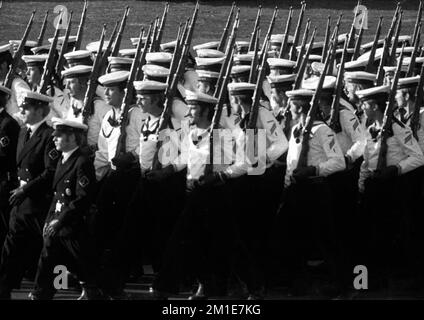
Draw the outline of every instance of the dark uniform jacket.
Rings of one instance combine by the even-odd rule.
[[[78,147],[63,164],[61,156],[54,176],[53,185],[54,195],[46,221],[46,224],[55,219],[59,219],[59,236],[65,236],[79,230],[82,225],[83,225],[93,199],[95,190],[95,170],[92,162]]]
[[[10,195],[9,192],[12,188],[16,187],[17,182],[16,164],[16,153],[19,133],[20,127],[16,120],[13,118],[3,109],[0,113],[0,189],[1,199],[5,199],[7,202]]]
[[[46,214],[51,201],[52,191],[51,186],[55,170],[60,154],[56,149],[54,144],[52,135],[53,129],[43,122],[32,135],[30,139],[25,144],[25,139],[27,128],[23,127],[20,133],[17,150],[17,162],[18,178],[23,188],[26,197],[21,204],[17,206],[17,211],[22,214]]]

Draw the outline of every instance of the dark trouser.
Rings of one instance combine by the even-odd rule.
[[[343,289],[347,283],[347,273],[350,271],[346,269],[334,228],[333,205],[333,199],[331,190],[327,181],[323,178],[319,177],[307,181],[302,183],[297,183],[290,185],[286,191],[285,201],[280,214],[282,221],[282,234],[285,235],[285,249],[289,275],[293,286],[299,281],[304,283],[307,282],[308,275],[306,271],[307,254],[311,244],[312,243],[317,246],[325,260],[329,264],[330,272],[330,282]]]
[[[370,288],[380,285],[386,286],[388,280],[394,276],[396,272],[401,271],[411,276],[416,275],[422,277],[423,258],[422,249],[422,234],[423,220],[420,210],[415,209],[417,204],[422,204],[423,167],[411,172],[392,179],[383,181],[370,178],[366,180],[363,203],[364,211],[364,222],[367,227],[367,238],[368,244],[365,258],[368,269]]]
[[[9,224],[9,229],[2,249],[0,271],[0,293],[5,293],[9,292],[14,288],[19,288],[24,275],[27,269],[31,268],[36,265],[43,244],[42,231],[45,219],[45,215],[41,214],[29,214],[25,215],[18,212],[15,206],[11,212]]]
[[[10,191],[14,189],[17,186],[8,181],[8,177],[4,176],[5,175],[0,174],[0,244],[3,244],[8,231],[9,225],[10,212],[11,208],[9,204]]]
[[[266,275],[270,275],[271,257],[275,259],[275,252],[270,251],[270,248],[275,249],[275,247],[269,242],[276,237],[271,238],[276,214],[283,187],[285,167],[272,167],[267,169],[263,175],[249,175],[239,178],[238,192],[241,192],[236,199],[240,199],[237,222],[240,231],[241,245],[235,266],[235,270],[239,277],[245,282],[250,293],[262,291],[266,288],[267,279]]]
[[[360,227],[360,220],[358,214],[358,183],[360,167],[362,162],[362,158],[360,158],[351,167],[346,170],[335,173],[327,178],[333,194],[334,204],[334,220],[336,236],[341,246],[343,252],[346,259],[346,263],[351,266],[351,270],[353,271],[354,266],[361,263],[357,250],[360,250],[362,240],[357,232]]]
[[[221,289],[228,276],[230,255],[234,249],[235,226],[232,213],[229,209],[228,201],[231,190],[227,185],[220,186],[196,188],[187,194],[186,204],[176,224],[167,246],[163,259],[162,267],[154,283],[154,289],[175,294],[179,291],[179,285],[185,272],[193,274],[200,282],[205,284],[206,290],[210,290],[214,283],[216,289]]]
[[[150,182],[145,179],[140,179],[136,186],[135,190],[128,206],[123,224],[113,250],[108,279],[110,286],[116,288],[123,287],[124,283],[129,276],[130,271],[139,263],[142,257],[144,263],[151,259],[155,271],[159,271],[162,263],[162,258],[175,224],[182,209],[184,204],[185,190],[185,179],[186,171],[183,170],[160,182]]]
[[[140,170],[137,168],[129,170],[110,170],[107,175],[101,183],[96,204],[98,211],[95,223],[96,235],[100,252],[103,252],[103,250],[112,248],[116,242],[120,230],[123,224],[128,206],[140,176]]]
[[[76,275],[80,282],[87,286],[97,286],[96,277],[97,268],[95,260],[94,247],[94,241],[88,237],[88,232],[81,231],[67,236],[56,236],[52,237],[46,236],[44,239],[44,243],[39,260],[37,273],[35,281],[35,287],[34,294],[40,299],[52,299],[56,290],[54,283],[54,279],[59,275],[54,273],[55,266],[64,265],[69,271]]]

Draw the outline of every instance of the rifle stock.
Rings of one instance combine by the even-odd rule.
[[[304,14],[306,9],[306,2],[301,2],[301,7],[295,32],[292,47],[289,56],[289,60],[295,61],[296,59],[296,48],[298,44],[300,36],[300,31],[302,26]]]
[[[259,43],[259,32],[258,30],[256,41],[255,39],[255,44],[252,62],[250,71],[248,83],[256,83],[256,79],[258,67],[258,61]]]
[[[83,10],[81,16],[80,23],[78,28],[76,41],[74,49],[74,51],[79,50],[80,50],[81,47],[83,34],[84,26],[86,19],[88,5],[88,1],[86,0],[84,0],[84,5]]]
[[[423,6],[423,2],[424,1],[420,0],[419,8],[417,13],[417,17],[416,20],[413,34],[412,39],[412,43],[415,43],[417,39],[418,36],[419,38],[419,34],[418,25],[421,25],[422,14]]]
[[[302,59],[304,55],[305,51],[306,44],[309,34],[310,24],[311,24],[309,19],[308,19],[304,33],[301,46],[299,52],[297,59],[295,70],[295,74],[298,71],[302,62]],[[313,44],[312,42],[312,46],[313,48]]]
[[[9,68],[9,70],[5,78],[4,82],[4,86],[10,89],[15,76],[16,70],[16,69],[23,54],[25,45],[32,27],[34,18],[36,11],[34,10],[31,15],[30,19],[27,25],[23,36],[17,50],[14,54],[13,56],[13,60]]]
[[[151,23],[149,27],[146,41],[144,45],[143,51],[141,55],[140,61],[135,79],[137,80],[141,80],[142,79],[144,75],[142,69],[145,63],[146,57],[150,43],[149,41],[150,41],[152,31],[153,23]]]
[[[336,133],[342,132],[339,115],[340,103],[339,105],[341,95],[343,87],[344,67],[346,58],[348,43],[347,35],[343,51],[342,57],[337,75],[336,86],[335,92],[333,98],[329,122],[329,127]]]
[[[55,53],[57,45],[60,32],[60,28],[59,27],[62,22],[63,16],[63,10],[60,15],[59,23],[55,31],[54,37],[50,47],[48,57],[45,63],[44,68],[43,74],[42,74],[40,83],[38,91],[42,94],[46,94],[48,87],[49,83],[50,84],[54,74],[55,62]]]
[[[361,4],[361,0],[358,0],[354,15],[353,22],[352,20],[351,28],[349,34],[349,43],[348,48],[352,48],[354,47],[355,39],[355,26],[356,18],[358,15],[359,7]]]
[[[64,39],[59,55],[55,69],[58,76],[61,77],[61,73],[64,65],[64,55],[68,45],[68,42],[70,34],[72,22],[73,11],[70,11],[70,15]]]
[[[222,51],[224,50],[225,46],[228,36],[229,28],[232,21],[233,15],[234,15],[234,11],[236,7],[235,2],[233,2],[232,5],[227,21],[222,34],[221,37],[219,45],[217,50]]]
[[[410,63],[408,67],[407,74],[406,76],[409,77],[413,76],[415,66],[416,62],[416,58],[419,52],[419,42],[420,38],[418,36],[414,44],[414,48],[411,57]],[[420,34],[421,26],[421,21],[419,24],[419,28],[418,30],[417,28],[418,34]]]
[[[324,45],[322,53],[322,57],[321,62],[324,63],[326,59],[326,55],[327,55],[330,38],[331,18],[330,14],[327,18],[327,23],[325,35],[324,41]]]
[[[139,66],[141,53],[142,43],[142,36],[145,28],[141,27],[139,40],[137,45],[136,54],[131,66],[129,77],[127,82],[126,89],[121,108],[120,131],[120,135],[118,139],[116,150],[115,157],[117,157],[122,154],[126,153],[126,139],[127,135],[126,128],[129,122],[129,111],[133,101],[134,91],[133,81],[134,81]]]
[[[378,42],[380,37],[382,25],[383,16],[380,16],[379,21],[374,38],[372,47],[370,53],[370,55],[366,69],[367,72],[372,72],[374,71],[374,67],[375,55],[378,45]]]
[[[93,66],[92,71],[90,75],[87,87],[87,90],[84,97],[83,104],[82,116],[84,124],[88,124],[88,120],[94,113],[94,107],[93,103],[96,95],[97,82],[100,74],[102,55],[99,53],[102,52],[103,45],[106,32],[106,25],[104,25],[102,31],[99,43],[98,52],[95,59]]]
[[[384,169],[387,165],[387,153],[388,149],[387,140],[392,134],[393,113],[395,106],[395,97],[397,89],[398,81],[400,76],[402,65],[405,44],[403,44],[402,51],[398,61],[396,72],[392,82],[386,109],[384,113],[382,128],[380,134],[381,139],[380,148],[378,156],[377,167],[376,166],[377,171]]]
[[[124,14],[122,18],[119,30],[114,44],[113,47],[111,54],[112,57],[117,57],[119,53],[119,50],[123,35],[124,30],[125,30],[127,19],[129,14],[130,8],[128,5],[125,9]]]
[[[382,54],[378,70],[377,75],[376,85],[378,86],[383,84],[384,76],[384,67],[388,56],[389,44],[389,39],[386,37],[384,41],[383,51]]]
[[[101,57],[100,63],[98,69],[99,67],[99,76],[104,74],[106,72],[108,65],[108,58],[111,53],[112,49],[112,45],[116,36],[119,21],[117,21],[111,35],[107,46],[105,51],[103,52],[102,53],[103,47],[103,43],[102,45],[99,49],[97,55],[100,55]]]
[[[249,51],[253,51],[254,49],[255,43],[257,36],[256,31],[257,33],[260,23],[261,15],[262,11],[262,7],[263,6],[259,5],[257,14],[254,26],[252,31],[251,36],[249,43]]]
[[[167,18],[169,7],[169,3],[168,1],[165,5],[165,6],[161,21],[158,31],[156,39],[156,46],[155,50],[158,51],[160,50],[160,46],[162,39]]]
[[[292,7],[290,7],[285,29],[284,37],[283,40],[278,57],[283,59],[286,54],[288,43],[289,34],[291,26],[293,11]]]
[[[395,65],[396,59],[396,53],[398,42],[399,37],[401,28],[402,22],[403,11],[401,9],[399,16],[394,39],[393,39],[390,53],[389,57],[389,61],[390,65]]]
[[[37,46],[42,46],[43,41],[45,33],[47,26],[47,22],[49,14],[49,10],[46,10],[45,16],[41,27],[39,35],[37,39]]]
[[[359,57],[360,53],[361,46],[364,30],[363,26],[364,22],[364,20],[363,18],[361,25],[360,31],[355,43],[355,46],[353,55],[351,61],[354,61]]]
[[[309,151],[309,141],[313,124],[316,118],[316,116],[319,106],[319,100],[322,89],[327,72],[329,64],[331,59],[332,53],[330,53],[327,57],[322,74],[320,76],[317,88],[314,95],[312,99],[311,106],[306,117],[305,124],[302,134],[301,150],[299,156],[297,167],[297,169],[303,168],[307,166],[307,159]]]
[[[295,73],[296,73],[296,77],[295,82],[293,86],[293,89],[299,89],[303,80],[304,73],[306,69],[306,67],[310,53],[312,49],[316,34],[316,29],[315,27],[309,43],[306,53],[303,58],[299,68]]]

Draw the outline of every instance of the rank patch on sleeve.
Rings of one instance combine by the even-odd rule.
[[[82,176],[79,180],[78,182],[81,187],[84,188],[88,185],[90,181],[89,180],[86,176]]]
[[[275,131],[277,126],[276,125],[275,123],[274,123],[270,130],[271,130],[271,134],[274,134]]]
[[[7,147],[9,145],[10,141],[10,139],[6,136],[5,136],[0,139],[0,143],[1,147]]]
[[[410,135],[407,135],[404,141],[404,143],[408,145],[412,145],[412,134],[408,134]]]
[[[48,154],[49,156],[52,160],[56,160],[59,156],[59,154],[57,150],[56,149],[52,149]]]
[[[335,145],[335,139],[333,138],[329,144],[330,150],[331,148],[332,150]]]
[[[356,132],[357,127],[358,129],[359,123],[355,118],[355,121],[353,125],[353,128]]]

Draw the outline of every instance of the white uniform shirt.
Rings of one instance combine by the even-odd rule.
[[[352,160],[353,162],[362,156],[365,148],[366,142],[366,134],[364,128],[357,117],[354,112],[351,108],[346,107],[340,109],[339,114],[339,119],[342,131],[335,135],[344,155],[348,155]]]
[[[88,119],[88,123],[87,142],[89,146],[94,146],[98,143],[100,130],[101,130],[102,122],[106,114],[111,110],[111,106],[109,105],[103,100],[97,98],[94,101],[94,114]],[[83,101],[77,100],[71,97],[70,103],[70,107],[67,114],[65,118],[69,120],[73,120],[78,121],[82,123],[83,121],[82,115]]]
[[[180,171],[184,168],[186,164],[177,162],[179,158],[180,148],[181,147],[180,134],[181,130],[179,121],[174,118],[171,118],[172,128],[168,128],[160,132],[159,136],[162,142],[161,150],[159,151],[158,156],[159,161],[164,168],[169,165],[173,165],[176,171]],[[152,167],[154,156],[156,152],[158,138],[156,133],[159,123],[160,117],[156,117],[149,115],[142,125],[140,139],[140,149],[139,156],[140,166],[142,171],[150,170]]]
[[[424,165],[424,156],[417,142],[413,136],[411,129],[407,126],[402,126],[395,122],[392,124],[393,131],[393,135],[387,139],[387,166],[399,166],[401,175],[402,174],[409,172],[423,165]],[[359,190],[364,191],[364,183],[367,178],[370,177],[377,167],[378,158],[381,142],[380,133],[374,140],[370,132],[374,130],[378,130],[377,125],[373,123],[370,127],[366,146],[364,154],[364,160],[361,166],[359,181]]]
[[[238,150],[243,150],[245,141],[243,131],[239,129],[237,130],[238,134],[236,134],[230,130],[228,129],[217,132],[219,139],[222,143],[214,143],[214,149],[213,172],[223,172],[230,178],[235,178],[247,173],[247,163],[243,157],[236,157],[235,155]],[[210,162],[210,142],[208,130],[195,127],[193,127],[190,131],[187,141],[188,145],[187,168],[187,180],[197,180],[205,173],[206,164]],[[233,138],[237,135],[237,139]],[[221,140],[221,138],[225,140],[225,142]]]
[[[315,121],[312,128],[309,143],[309,151],[307,157],[307,166],[313,166],[317,168],[317,176],[326,176],[345,169],[345,162],[343,153],[339,145],[334,132],[325,124],[321,121]],[[300,130],[300,123],[295,126],[294,125],[289,143],[289,148],[287,156],[287,167],[285,179],[285,186],[289,186],[291,183],[291,178],[293,171],[297,168],[299,157],[302,147],[302,141],[303,137],[301,131],[299,135],[296,133]]]
[[[120,136],[120,126],[119,122],[121,114],[121,110],[113,108],[108,111],[103,119],[98,141],[98,149],[95,154],[94,167],[95,165],[97,180],[100,180],[105,174],[109,168],[116,169],[110,161],[115,157],[117,144]],[[132,106],[129,111],[129,123],[126,127],[126,152],[130,152],[138,156],[140,149],[140,139],[141,131],[144,115],[141,109],[137,106]]]
[[[417,129],[418,143],[422,152],[424,153],[424,109],[420,107],[420,118],[419,120],[420,126],[418,130]],[[406,121],[405,125],[409,126],[410,128],[411,124],[411,118],[413,114],[414,113],[406,113],[404,117],[405,117],[407,121]],[[400,114],[398,108],[394,113],[396,117],[400,120]]]

